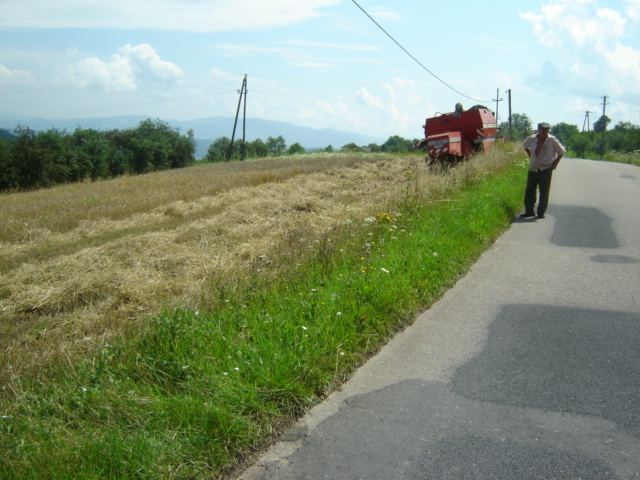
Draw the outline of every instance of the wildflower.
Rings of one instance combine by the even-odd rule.
[[[381,272],[382,270],[383,272],[388,274],[390,273],[387,269],[383,268],[381,268]]]
[[[335,315],[340,316],[342,315],[342,312],[336,312],[338,313]]]
[[[393,221],[392,217],[387,213],[385,212],[381,212],[376,215],[376,221],[379,223],[392,223]]]
[[[234,369],[235,371],[239,371],[240,370],[239,367],[235,367]]]
[[[307,329],[307,327],[305,326],[301,326],[302,329],[306,331]]]
[[[437,252],[433,252],[433,256],[436,257],[438,256],[438,253]]]

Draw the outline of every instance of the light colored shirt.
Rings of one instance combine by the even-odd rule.
[[[537,133],[526,138],[523,143],[523,148],[530,151],[529,171],[545,170],[551,167],[558,157],[563,156],[566,152],[565,148],[555,136],[551,135],[548,136],[537,155],[536,152],[538,144],[538,140]]]

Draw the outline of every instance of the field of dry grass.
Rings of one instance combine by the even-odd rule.
[[[208,285],[226,283],[231,290],[238,279],[255,268],[277,269],[279,260],[293,261],[328,229],[358,221],[382,211],[397,198],[407,195],[407,188],[439,190],[442,176],[430,174],[422,157],[311,155],[209,165],[101,182],[69,185],[48,190],[0,196],[0,383],[4,384],[19,376],[42,370],[51,361],[71,361],[78,355],[116,336],[143,328],[145,319],[167,306],[178,305],[196,308],[207,301]]]

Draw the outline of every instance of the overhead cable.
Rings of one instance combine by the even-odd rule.
[[[391,35],[362,8],[355,0],[351,1],[381,30],[399,47],[411,58],[420,66],[431,75],[440,82],[448,88],[468,99],[479,102],[488,102],[488,100],[481,100],[470,97],[464,94],[448,84],[431,71],[418,60],[407,50]]]

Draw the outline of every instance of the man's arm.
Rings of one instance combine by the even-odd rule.
[[[553,163],[552,165],[552,169],[555,170],[557,167],[559,163],[563,156],[563,154],[561,155],[559,155]]]
[[[552,165],[552,169],[555,170],[559,163],[562,158],[566,152],[566,150],[562,144],[556,139],[555,139],[557,155],[558,155]]]
[[[529,138],[526,138],[524,142],[523,143],[523,148],[529,157],[530,159],[531,155],[531,151],[530,147],[531,143]]]

